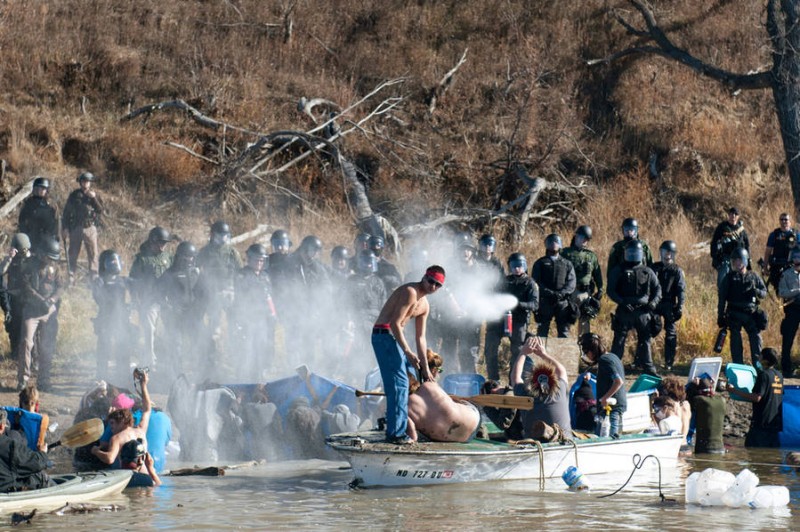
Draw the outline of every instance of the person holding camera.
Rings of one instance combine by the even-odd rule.
[[[121,468],[119,460],[123,447],[130,442],[141,439],[146,448],[146,436],[152,411],[150,397],[147,385],[149,378],[148,371],[137,368],[133,372],[134,380],[140,384],[142,400],[142,415],[139,425],[134,427],[133,411],[129,408],[118,409],[110,413],[107,418],[107,422],[111,429],[112,435],[108,442],[93,446],[91,450],[92,455],[96,456],[100,461],[115,468]]]

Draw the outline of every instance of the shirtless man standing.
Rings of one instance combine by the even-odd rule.
[[[422,384],[408,399],[408,432],[411,439],[417,441],[419,432],[433,441],[444,442],[466,442],[475,437],[481,420],[480,412],[476,406],[464,401],[455,401],[435,382],[430,381]]]
[[[104,463],[112,465],[120,455],[122,448],[126,443],[140,439],[146,444],[146,434],[151,414],[151,403],[147,385],[149,379],[148,372],[136,369],[133,376],[138,379],[140,383],[142,399],[142,414],[140,423],[135,428],[131,410],[127,408],[113,411],[108,416],[108,423],[112,432],[111,440],[106,444],[92,447],[91,453]]]
[[[430,308],[426,297],[441,287],[445,280],[445,270],[440,266],[433,265],[428,268],[420,282],[405,284],[395,290],[384,305],[374,326],[372,334],[372,343],[379,367],[386,396],[386,434],[388,442],[400,445],[408,445],[414,443],[414,439],[407,435],[408,423],[408,396],[409,382],[406,371],[417,369],[422,381],[430,380],[430,372],[427,362],[426,323]],[[417,352],[412,351],[403,334],[403,328],[413,318],[415,322]]]

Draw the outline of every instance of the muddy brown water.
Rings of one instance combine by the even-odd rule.
[[[737,445],[724,457],[705,455],[681,458],[677,468],[662,469],[662,493],[671,501],[660,501],[657,465],[649,460],[620,493],[608,498],[598,498],[621,487],[630,473],[589,477],[592,488],[589,492],[570,493],[561,479],[549,479],[541,492],[536,480],[411,488],[349,489],[352,473],[345,462],[315,460],[269,464],[227,472],[224,477],[165,477],[163,487],[151,490],[129,490],[109,501],[125,507],[119,512],[60,516],[39,514],[25,530],[52,530],[57,527],[80,528],[86,530],[130,529],[205,530],[336,530],[359,529],[382,530],[468,530],[489,529],[520,530],[595,530],[602,527],[611,530],[684,530],[698,527],[719,530],[800,530],[800,481],[797,470],[778,466],[787,450],[747,450]],[[792,497],[789,507],[765,510],[708,508],[684,504],[684,480],[689,473],[713,467],[736,473],[747,466],[760,477],[762,485],[787,485]],[[1,523],[8,524],[9,516],[0,516]]]

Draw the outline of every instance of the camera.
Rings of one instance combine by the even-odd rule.
[[[146,375],[149,374],[149,367],[138,367],[134,369],[134,378],[139,379],[140,379]]]

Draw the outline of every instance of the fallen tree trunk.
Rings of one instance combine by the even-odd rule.
[[[31,195],[33,186],[33,179],[27,183],[4,205],[0,209],[0,218],[4,218],[13,212],[15,208],[29,196]]]

